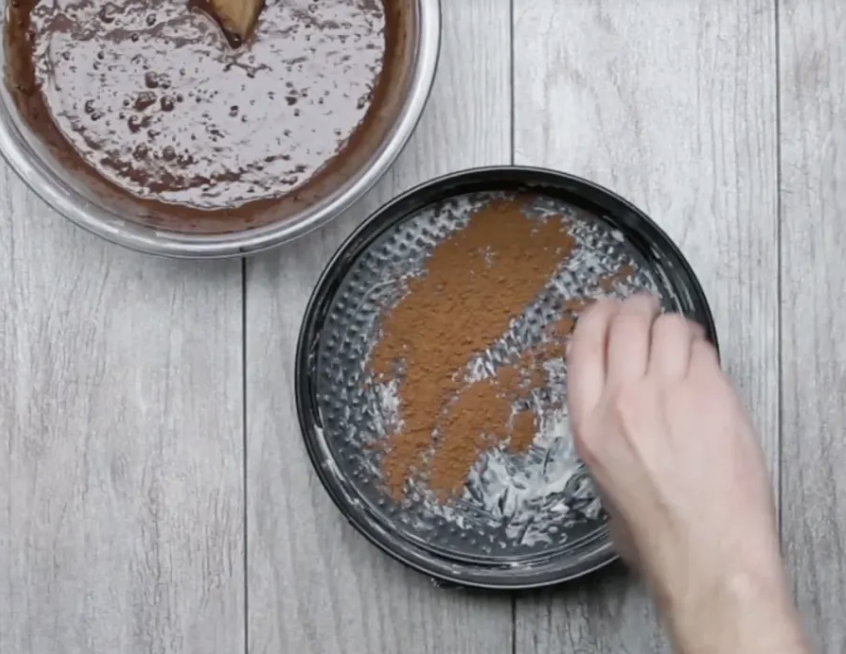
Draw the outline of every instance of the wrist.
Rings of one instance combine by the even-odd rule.
[[[680,593],[665,595],[662,610],[678,650],[682,654],[723,654],[727,652],[749,654],[805,654],[807,649],[796,611],[789,598],[784,575],[779,566],[764,570],[749,569],[728,571],[705,582],[690,584]]]

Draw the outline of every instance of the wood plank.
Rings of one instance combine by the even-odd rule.
[[[250,654],[289,652],[324,654],[359,652],[394,654],[476,653],[510,654],[512,641],[511,602],[508,596],[485,597],[435,587],[425,577],[402,568],[367,543],[342,519],[315,477],[303,447],[294,406],[293,372],[296,341],[305,305],[320,272],[344,236],[371,211],[392,196],[428,178],[464,167],[508,162],[510,155],[510,8],[508,0],[463,0],[443,3],[443,47],[437,82],[428,109],[414,137],[389,175],[359,207],[335,223],[289,248],[249,261],[247,280],[248,534],[248,630]]]
[[[684,250],[701,280],[715,314],[724,363],[756,420],[773,472],[778,467],[778,263],[775,32],[774,6],[769,0],[693,0],[684,2],[609,0],[601,3],[590,0],[524,0],[515,4],[515,148],[517,162],[550,166],[588,177],[624,195],[652,216]],[[542,595],[517,603],[517,651],[538,653],[567,651],[664,652],[668,646],[643,590],[615,574],[579,589]]]
[[[206,265],[175,263],[134,254],[90,236],[48,210],[4,165],[0,177],[0,421],[3,442],[0,465],[0,651],[27,654],[118,652],[133,654],[230,654],[244,651],[244,619],[242,405],[242,275],[239,261]]]
[[[844,256],[846,249],[846,168],[846,6],[838,0],[783,0],[779,5],[781,189],[782,326],[782,535],[797,598],[818,653],[846,651],[846,623],[842,609],[846,603],[846,418],[846,349],[841,341],[846,333],[846,317],[842,308],[846,279]]]

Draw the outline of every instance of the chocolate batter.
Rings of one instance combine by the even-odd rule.
[[[238,50],[230,48],[219,27],[209,17],[181,0],[10,0],[6,32],[7,80],[25,122],[65,165],[120,205],[132,200],[131,217],[194,231],[224,231],[241,228],[245,222],[264,223],[284,216],[330,192],[373,152],[384,134],[392,112],[391,83],[402,82],[396,66],[405,45],[402,9],[374,0],[272,0],[266,3],[252,37]]]

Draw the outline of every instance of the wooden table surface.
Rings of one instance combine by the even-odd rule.
[[[445,0],[442,59],[431,101],[411,143],[378,188],[350,214],[296,244],[244,261],[204,263],[158,260],[113,247],[75,228],[44,206],[4,165],[0,179],[0,654],[469,654],[640,653],[669,651],[644,590],[620,569],[557,590],[514,596],[442,589],[379,554],[343,521],[314,476],[302,446],[293,403],[293,351],[305,303],[323,266],[344,236],[371,211],[398,192],[441,173],[483,164],[535,164],[580,174],[616,190],[652,215],[678,243],[700,276],[715,313],[726,367],[755,417],[778,490],[784,551],[797,600],[819,652],[842,654],[846,649],[846,110],[846,2],[839,0]]]

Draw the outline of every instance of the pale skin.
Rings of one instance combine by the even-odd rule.
[[[568,403],[578,451],[593,475],[611,516],[612,535],[624,558],[640,570],[652,591],[678,654],[809,654],[808,646],[789,594],[780,553],[772,490],[761,450],[747,414],[723,372],[714,349],[705,339],[702,328],[676,314],[660,315],[656,299],[642,295],[623,302],[600,300],[581,316],[568,349]]]

